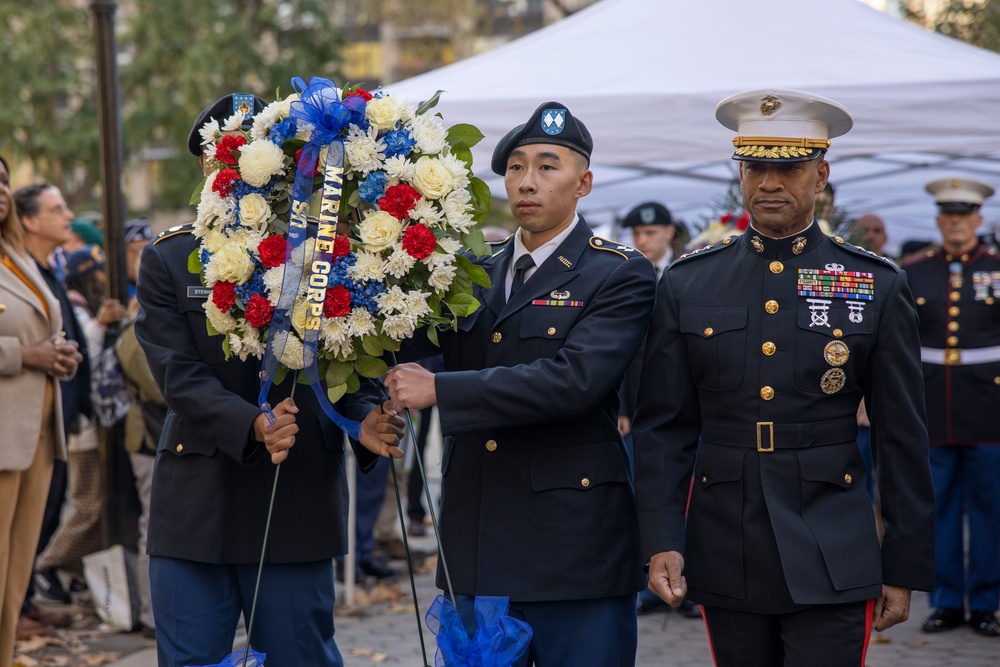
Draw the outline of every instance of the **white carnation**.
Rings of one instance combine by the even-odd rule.
[[[383,268],[384,262],[380,254],[370,252],[366,250],[360,250],[356,252],[356,263],[349,269],[348,273],[350,277],[357,281],[361,281],[372,280],[380,282],[384,280],[385,276]]]
[[[260,140],[244,145],[240,147],[239,169],[242,179],[252,186],[261,187],[267,184],[273,176],[285,173],[284,165],[285,155],[281,148],[267,140]]]
[[[385,266],[385,273],[396,278],[401,278],[407,274],[412,269],[416,262],[415,258],[403,249],[401,244],[398,243],[393,246],[393,252],[386,261]]]
[[[419,152],[428,155],[439,154],[446,144],[446,131],[437,117],[431,114],[423,114],[413,118],[410,128],[411,135],[416,142],[416,147]]]
[[[290,100],[284,100],[273,102],[265,107],[262,111],[255,116],[251,130],[251,138],[254,140],[262,140],[268,138],[270,128],[288,117],[290,109]]]
[[[454,264],[439,265],[433,269],[428,279],[428,284],[440,292],[445,291],[449,288],[454,279],[456,268]]]
[[[443,219],[440,211],[437,205],[433,202],[423,197],[421,197],[410,212],[409,217],[414,220],[422,223],[432,228],[440,226]]]
[[[354,125],[350,125],[348,136],[344,143],[346,163],[350,171],[366,175],[373,170],[379,169],[382,162],[385,158],[385,145],[383,140],[377,138],[377,129],[374,125],[370,125],[366,132]]]
[[[201,145],[203,146],[214,143],[216,141],[222,136],[219,124],[217,120],[213,118],[204,124],[199,131],[201,139]]]
[[[233,316],[227,313],[223,313],[215,304],[213,300],[209,297],[203,305],[208,320],[217,331],[224,334],[230,333],[236,329],[237,321]]]
[[[245,115],[240,111],[236,111],[233,115],[226,119],[222,127],[222,131],[241,131]]]
[[[350,314],[345,318],[347,322],[349,334],[353,337],[359,337],[369,335],[376,333],[373,319],[371,314],[366,310],[362,308],[353,308]]]
[[[391,180],[402,181],[408,181],[412,180],[414,173],[415,165],[402,155],[396,155],[385,160],[384,169],[387,175]]]
[[[406,295],[399,286],[393,286],[386,291],[376,296],[376,300],[381,314],[386,315],[402,311],[406,304]]]
[[[399,314],[386,317],[382,324],[382,331],[394,340],[400,340],[412,337],[415,327],[411,319],[405,315]]]
[[[348,318],[342,317],[324,319],[320,331],[320,338],[324,350],[336,357],[341,359],[350,356],[353,352],[353,345],[349,328]]]
[[[262,358],[264,351],[264,345],[253,328],[247,325],[245,333],[242,326],[237,332],[229,334],[230,349],[240,360],[245,361],[250,357]]]

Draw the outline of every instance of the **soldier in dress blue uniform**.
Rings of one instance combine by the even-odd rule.
[[[657,302],[647,341],[635,428],[636,474],[644,557],[649,559],[650,588],[674,605],[686,594],[703,607],[716,666],[861,666],[872,626],[881,630],[907,618],[911,589],[929,590],[933,584],[933,500],[928,466],[916,313],[904,274],[886,260],[823,233],[814,219],[814,200],[830,176],[824,156],[831,139],[851,129],[851,115],[837,102],[799,91],[765,89],[739,93],[720,103],[715,114],[722,124],[735,131],[744,207],[751,214],[748,232],[683,257],[670,266],[658,285]],[[869,410],[886,534],[881,546],[865,485],[866,468],[856,443],[856,409],[863,396]]]
[[[626,451],[617,426],[621,380],[643,337],[653,307],[655,284],[653,265],[635,249],[593,236],[585,220],[575,212],[577,201],[591,191],[590,156],[593,144],[587,128],[562,104],[549,101],[500,141],[491,160],[493,171],[503,177],[518,232],[493,246],[493,253],[479,262],[493,281],[490,289],[475,288],[482,308],[459,322],[458,331],[441,334],[445,370],[435,374],[414,363],[394,366],[387,381],[394,407],[418,409],[437,404],[446,441],[442,465],[441,539],[460,611],[469,626],[473,596],[508,596],[512,614],[530,623],[534,635],[523,664],[551,667],[571,665],[634,665],[636,646],[635,594],[642,586],[636,507]],[[438,586],[446,587],[439,571]]]
[[[151,590],[160,667],[214,664],[231,652],[239,615],[249,618],[276,463],[285,461],[276,494],[252,640],[253,648],[266,653],[269,666],[305,665],[342,666],[342,660],[333,637],[334,578],[332,558],[346,551],[347,488],[344,468],[343,433],[324,415],[311,391],[301,391],[291,400],[291,375],[268,395],[277,420],[271,428],[257,403],[260,361],[224,357],[220,336],[208,336],[203,305],[210,292],[188,268],[188,257],[200,247],[189,224],[166,231],[143,250],[137,293],[141,308],[135,328],[155,379],[169,407],[154,464],[148,534]],[[379,455],[402,456],[396,445],[402,432],[402,418],[379,410],[374,387],[348,396],[338,407],[343,415],[362,422],[361,445],[353,444],[361,468],[370,470]],[[260,98],[235,94],[224,97],[204,111],[194,125],[188,143],[191,153],[202,158],[199,130],[212,118],[222,122],[244,103],[258,113],[264,106]]]
[[[935,610],[921,626],[927,632],[949,630],[964,624],[966,603],[969,611],[968,624],[981,635],[1000,637],[1000,626],[995,615],[1000,599],[1000,417],[996,408],[1000,407],[1000,254],[983,244],[975,234],[982,221],[980,206],[995,190],[988,184],[965,178],[946,178],[931,182],[926,188],[935,198],[939,211],[936,222],[942,236],[941,247],[906,267],[919,315],[930,446],[930,460],[937,508],[936,574],[931,603]],[[964,557],[963,518],[968,518],[968,564]]]

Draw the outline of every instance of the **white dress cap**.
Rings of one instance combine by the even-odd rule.
[[[985,199],[993,195],[995,191],[993,187],[985,183],[971,179],[963,178],[943,178],[932,181],[925,186],[926,191],[935,197],[935,202],[940,205],[955,204],[962,204],[972,207],[978,207],[982,205]]]

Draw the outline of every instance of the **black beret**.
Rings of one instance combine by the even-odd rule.
[[[551,144],[563,146],[581,154],[589,160],[593,149],[593,140],[585,125],[573,116],[566,106],[557,102],[548,102],[539,106],[525,124],[517,126],[505,135],[496,146],[492,157],[491,168],[497,174],[503,176],[506,171],[507,161],[510,154],[517,147],[530,144]]]
[[[238,110],[244,110],[243,130],[248,130],[252,125],[253,117],[264,109],[267,104],[260,97],[243,93],[233,93],[223,97],[207,107],[199,114],[189,134],[187,144],[190,152],[197,157],[202,156],[202,149],[200,129],[213,118],[221,124]],[[251,98],[253,102],[253,109],[249,105]]]
[[[664,206],[655,202],[645,202],[633,208],[625,217],[622,223],[622,227],[627,228],[650,225],[661,225],[666,226],[673,225],[674,221],[668,209]]]

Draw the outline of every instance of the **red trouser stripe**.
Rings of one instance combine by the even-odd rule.
[[[865,636],[863,645],[860,666],[858,667],[865,667],[866,656],[871,637],[873,622],[873,615],[875,600],[874,599],[867,601],[865,615]]]
[[[710,627],[707,621],[707,617],[705,613],[705,609],[703,605],[699,605],[699,608],[702,614],[703,622],[705,623],[706,633],[708,639],[710,651],[714,665],[718,666],[718,662],[716,658]]]

